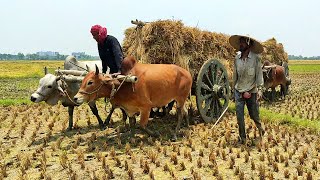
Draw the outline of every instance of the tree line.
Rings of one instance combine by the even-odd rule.
[[[65,60],[68,55],[63,55],[58,53],[56,56],[41,56],[35,53],[31,54],[26,54],[26,55],[22,53],[14,54],[1,54],[0,52],[0,60]],[[78,59],[91,60],[95,60],[99,58],[97,56],[93,56],[85,54],[82,54],[82,55],[75,57]]]
[[[41,56],[35,53],[31,54],[26,54],[26,55],[22,53],[14,54],[1,54],[0,52],[0,60],[65,60],[68,55],[63,55],[58,53],[56,56]],[[299,55],[299,56],[292,55],[288,55],[288,59],[291,60],[320,60],[320,56],[317,56],[307,57]],[[100,59],[96,56],[93,56],[85,54],[82,54],[80,55],[75,58],[82,60],[93,60]]]
[[[298,56],[292,55],[288,55],[288,59],[291,60],[320,60],[320,56],[305,57],[300,55]]]

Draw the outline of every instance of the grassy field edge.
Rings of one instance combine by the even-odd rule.
[[[12,105],[28,105],[32,103],[29,99],[0,99],[0,106],[4,106],[4,107]]]
[[[259,107],[260,113],[260,119],[263,121],[277,124],[282,125],[287,125],[298,128],[309,128],[314,131],[318,133],[320,133],[320,120],[314,120],[312,121],[307,119],[295,117],[293,117],[289,115],[280,113],[276,113],[272,111],[262,107]],[[230,103],[228,111],[234,113],[236,112],[235,103]],[[245,109],[246,113],[248,112]]]

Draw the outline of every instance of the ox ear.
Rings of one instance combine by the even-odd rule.
[[[98,75],[99,74],[99,70],[97,65],[95,65],[96,68],[95,75]]]

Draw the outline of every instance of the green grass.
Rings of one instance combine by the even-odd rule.
[[[275,123],[280,124],[280,125],[285,124],[296,127],[300,127],[309,128],[318,132],[320,132],[320,120],[311,120],[295,117],[285,114],[276,114],[272,111],[268,110],[264,108],[261,108],[260,113],[261,118],[266,121]]]
[[[49,73],[54,73],[54,70],[58,68],[58,67],[63,68],[63,61],[0,61],[0,78],[22,78],[43,77],[44,75],[44,67],[48,68]]]
[[[315,73],[319,72],[320,74],[320,64],[292,64],[290,65],[289,66],[289,73]]]
[[[29,99],[31,94],[37,89],[39,82],[40,78],[0,78],[0,100],[13,99]]]
[[[260,113],[260,119],[266,122],[275,123],[275,124],[284,125],[284,124],[295,127],[300,128],[309,128],[317,132],[320,132],[320,120],[310,120],[302,118],[294,117],[291,116],[286,114],[279,113],[275,113],[275,112],[262,107],[259,107]],[[235,113],[236,109],[235,107],[235,103],[231,102],[228,110],[230,112]],[[245,109],[245,113],[248,114],[247,109]]]
[[[0,99],[0,106],[4,106],[17,105],[27,105],[33,103],[28,99]]]

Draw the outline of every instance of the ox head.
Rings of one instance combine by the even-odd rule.
[[[268,61],[266,61],[263,63],[262,70],[263,74],[263,78],[265,82],[268,81],[272,81],[275,76],[276,70],[276,65],[272,64]]]
[[[60,86],[58,82],[61,79],[59,78],[61,77],[50,74],[46,74],[43,78],[41,78],[39,82],[39,86],[37,90],[31,95],[30,100],[36,103],[38,103],[42,101],[44,101],[50,105],[54,105],[57,104],[58,101],[60,96],[65,94],[64,93],[63,89]]]
[[[96,65],[96,71],[90,71],[84,78],[78,92],[74,97],[74,101],[79,104],[81,104],[85,102],[90,102],[102,97],[105,97],[110,98],[111,92],[115,87],[119,85],[119,81],[115,79],[114,79],[109,75],[104,75],[99,73],[99,69]]]

